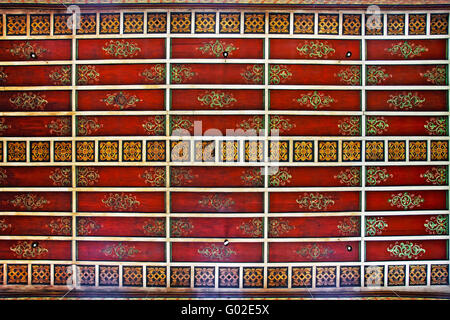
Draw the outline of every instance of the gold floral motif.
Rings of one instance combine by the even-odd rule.
[[[34,162],[48,162],[50,159],[50,143],[48,142],[32,142],[30,143],[31,151],[31,161]]]
[[[336,175],[333,178],[338,179],[341,184],[344,184],[348,186],[360,186],[361,184],[361,169],[358,167],[353,167],[349,169],[342,170]]]
[[[197,202],[203,207],[216,210],[217,211],[229,209],[231,207],[235,204],[235,201],[230,197],[225,196],[227,195],[215,193],[214,194],[208,195],[203,196],[201,200]]]
[[[77,134],[80,136],[85,136],[90,135],[94,133],[98,130],[103,127],[103,124],[99,124],[97,118],[95,117],[80,117],[78,118],[77,119]]]
[[[165,218],[163,217],[161,218],[157,218],[149,219],[144,222],[142,227],[146,235],[156,237],[164,237],[165,235]]]
[[[8,77],[7,73],[4,72],[4,67],[0,67],[0,83],[6,83]]]
[[[187,65],[179,64],[172,64],[171,67],[171,83],[176,84],[180,84],[185,83],[197,74],[196,72],[193,72],[191,67]]]
[[[9,102],[14,105],[15,109],[27,110],[44,110],[44,109],[48,102],[45,95],[37,94],[33,92],[25,92],[16,94],[9,99]]]
[[[52,70],[49,74],[49,78],[52,80],[55,85],[60,85],[62,86],[67,85],[71,85],[72,80],[72,73],[71,66],[59,66],[52,69]]]
[[[19,259],[28,259],[39,258],[39,257],[47,255],[48,251],[48,249],[40,245],[36,245],[31,241],[19,241],[17,244],[10,247],[10,250],[14,252]]]
[[[446,79],[446,67],[444,66],[437,66],[429,70],[428,70],[424,73],[420,73],[420,76],[424,78],[429,82],[430,82],[435,85],[445,85],[447,80]]]
[[[291,119],[287,119],[282,116],[275,115],[270,117],[270,129],[272,134],[275,131],[282,133],[296,127],[296,123],[291,123]]]
[[[271,174],[269,178],[269,186],[271,187],[275,187],[284,186],[290,183],[290,178],[291,180],[292,176],[289,172],[289,169],[286,167],[281,167],[277,169],[275,173]]]
[[[147,117],[147,118],[142,125],[142,126],[148,135],[164,135],[165,133],[165,116],[159,115],[152,117]]]
[[[57,186],[61,186],[66,187],[71,186],[71,169],[66,167],[62,168],[57,168],[51,171],[49,178],[52,180],[54,185]]]
[[[119,143],[116,141],[99,141],[99,161],[118,161],[119,157],[118,152]],[[92,157],[91,161],[93,158],[93,151],[92,153]]]
[[[142,204],[135,198],[137,197],[132,194],[118,193],[110,193],[104,196],[104,199],[102,199],[102,203],[108,208],[117,211],[131,211],[136,208]]]
[[[264,67],[261,65],[248,65],[245,70],[240,74],[248,84],[262,84],[264,77]]]
[[[198,178],[198,175],[192,173],[192,169],[189,169],[181,167],[171,167],[170,176],[170,182],[171,186],[184,186],[189,184],[192,183],[195,178]]]
[[[140,252],[141,251],[137,249],[133,246],[130,246],[121,242],[117,243],[119,244],[114,244],[106,246],[105,248],[100,251],[106,256],[122,260],[125,258],[132,257],[136,254]]]
[[[77,84],[82,85],[93,84],[98,82],[99,80],[100,75],[97,71],[95,66],[93,65],[79,65],[77,69]]]
[[[243,171],[240,178],[244,185],[248,186],[259,187],[263,187],[264,185],[263,177],[261,172],[262,168],[258,167],[253,167],[255,168],[248,168]]]
[[[409,259],[413,258],[416,259],[420,256],[424,254],[425,254],[426,250],[419,244],[416,244],[412,242],[408,241],[404,242],[395,242],[395,244],[391,244],[386,250],[390,253],[390,255],[395,257],[405,259]]]
[[[233,43],[228,43],[225,41],[221,41],[223,40],[216,39],[216,41],[211,41],[207,43],[204,43],[203,46],[198,47],[197,50],[198,50],[202,52],[202,54],[206,54],[210,56],[214,56],[218,58],[222,57],[225,52],[227,53],[230,58],[231,56],[233,51],[237,50],[239,48],[234,47]]]
[[[7,171],[5,169],[1,168],[0,169],[0,185],[7,182],[8,174],[7,176]]]
[[[24,194],[16,195],[13,200],[8,201],[15,207],[17,207],[21,209],[32,210],[40,209],[41,208],[45,205],[50,203],[50,201],[46,199],[42,196],[38,196],[37,194],[27,193],[28,194]]]
[[[436,216],[431,216],[428,220],[427,218],[424,224],[425,229],[429,234],[434,235],[447,235],[449,231],[449,219],[448,215],[440,215]]]
[[[56,162],[60,162],[71,161],[72,159],[72,142],[56,141],[54,143],[54,161]]]
[[[147,81],[151,82],[155,84],[161,84],[165,83],[166,77],[166,72],[165,65],[163,64],[156,64],[148,68],[144,69],[144,71],[139,75],[141,76]]]
[[[327,41],[322,42],[318,40],[305,40],[298,45],[296,49],[299,55],[303,56],[307,56],[310,58],[327,58],[335,53],[335,49],[330,46]]]
[[[59,217],[61,218],[56,218],[50,221],[51,222],[47,225],[50,229],[52,234],[67,235],[71,235],[72,233],[72,218],[70,217]]]
[[[388,101],[387,99],[387,103],[389,103],[389,106],[394,108],[395,110],[399,109],[404,110],[409,110],[414,108],[418,108],[422,106],[426,99],[420,96],[416,93],[415,93],[410,92],[406,94],[406,93],[395,95],[390,95]]]
[[[402,192],[404,193],[393,194],[392,193],[391,198],[388,199],[388,202],[392,205],[390,206],[395,206],[398,208],[402,208],[405,210],[411,210],[415,208],[416,207],[420,207],[421,203],[425,202],[425,198],[424,200],[421,195],[410,194],[409,192]]]
[[[123,39],[119,40],[111,40],[106,42],[102,48],[103,52],[104,50],[107,55],[110,55],[116,58],[131,58],[139,54],[139,52],[142,49],[136,43],[131,41],[129,42]]]
[[[136,103],[144,101],[140,99],[135,95],[131,95],[120,91],[120,92],[106,95],[106,98],[100,100],[103,102],[107,105],[119,110],[130,109],[136,107]]]
[[[394,44],[389,48],[384,49],[392,55],[397,55],[401,56],[406,59],[415,57],[421,55],[421,53],[429,51],[427,50],[429,49],[420,45],[416,45],[415,43],[410,43],[407,41],[403,41],[405,42],[400,42],[396,44]]]
[[[296,200],[296,201],[301,209],[302,208],[308,209],[314,211],[323,210],[327,210],[328,208],[329,207],[334,205],[335,201],[330,197],[320,193],[316,192],[317,193],[305,193]]]
[[[367,66],[367,83],[370,85],[375,85],[380,84],[387,79],[393,76],[390,74],[386,73],[386,70],[381,67],[377,66]]]
[[[226,92],[211,90],[213,91],[207,90],[203,95],[199,95],[197,99],[200,102],[204,105],[208,106],[213,109],[220,109],[226,107],[230,107],[237,101],[234,97],[232,93],[226,93]]]
[[[49,130],[50,134],[60,136],[67,136],[71,135],[71,119],[67,117],[63,117],[65,118],[59,118],[55,120],[53,120],[48,124],[46,126]]]
[[[277,85],[285,82],[292,77],[292,73],[289,70],[288,66],[284,65],[270,65],[269,74],[269,84],[273,85]]]
[[[315,91],[313,92],[309,92],[300,96],[301,97],[296,99],[294,98],[293,100],[298,103],[302,105],[305,105],[306,107],[315,109],[315,110],[327,107],[331,104],[337,102],[337,100],[330,96],[326,96],[325,94]]]
[[[361,70],[359,66],[350,66],[342,69],[339,73],[333,75],[336,77],[340,78],[340,81],[349,85],[354,85],[352,86],[360,85],[361,83]]]
[[[143,174],[140,177],[144,179],[145,183],[148,184],[153,187],[165,186],[165,170],[164,168],[160,168],[150,167],[149,169],[145,170]]]
[[[0,219],[0,231],[2,231],[2,232],[12,227],[12,225],[8,223],[6,219]]]
[[[360,221],[358,217],[344,217],[343,220],[338,222],[337,228],[342,235],[345,236],[358,236],[360,231]]]
[[[98,170],[94,167],[77,167],[76,180],[77,178],[77,186],[91,186],[95,185],[98,181],[100,177]]]
[[[288,219],[282,218],[270,218],[269,221],[269,227],[268,234],[269,232],[269,237],[275,238],[280,237],[284,234],[289,232],[291,230],[295,229],[295,226],[291,225],[290,224]]]
[[[102,228],[102,225],[99,224],[94,220],[88,217],[81,217],[77,219],[77,234],[80,236],[86,236],[94,233],[98,230]]]
[[[234,250],[224,245],[220,245],[212,244],[209,246],[207,246],[201,249],[198,249],[198,253],[202,256],[209,259],[210,260],[217,260],[221,261],[228,260],[230,259],[232,255],[236,255],[237,254]]]
[[[33,44],[28,41],[24,41],[22,42],[13,42],[13,46],[7,51],[13,56],[16,56],[25,59],[29,60],[31,59],[35,59],[35,57],[39,57],[43,54],[49,51],[35,43],[33,43]],[[33,53],[35,56],[34,58],[32,55]]]
[[[314,156],[313,151],[313,142],[309,141],[298,141],[294,142],[294,161],[313,161]]]
[[[313,261],[328,258],[334,254],[334,250],[324,245],[323,245],[315,243],[311,244],[307,244],[300,246],[300,248],[294,251],[296,254],[301,256],[308,260],[312,260]]]
[[[186,237],[191,233],[194,228],[194,226],[189,218],[172,218],[171,221],[171,236],[174,237]]]
[[[263,233],[263,223],[261,219],[259,218],[254,218],[247,222],[242,222],[241,225],[236,228],[236,229],[241,230],[244,234],[249,235],[254,238],[262,237]]]
[[[7,145],[7,158],[9,162],[15,162],[26,161],[26,142],[24,141],[19,141],[17,142],[8,142]]]
[[[421,178],[425,178],[426,182],[431,183],[435,185],[446,185],[446,184],[448,180],[446,167],[442,166],[438,166],[440,167],[433,167],[425,172],[426,173],[421,173],[420,176]]]
[[[6,120],[7,119],[1,118],[0,119],[0,135],[2,135],[4,130],[5,131],[6,131],[11,128],[11,125],[7,124],[5,124]]]
[[[124,141],[123,144],[123,161],[141,161],[142,159],[142,141]]]
[[[361,124],[360,117],[356,116],[352,116],[354,117],[347,117],[339,121],[338,125],[339,131],[342,135],[357,136],[361,134]]]

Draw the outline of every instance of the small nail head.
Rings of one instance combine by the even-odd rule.
[[[225,58],[228,57],[228,53],[229,52],[225,51],[224,50],[223,55]]]
[[[349,245],[345,248],[347,248],[347,251],[350,251],[348,252],[352,251],[352,246]]]
[[[38,242],[33,242],[32,245],[33,248],[36,248],[38,246]]]
[[[352,55],[352,54],[349,50],[346,54],[346,57],[351,57]]]
[[[227,246],[229,243],[229,241],[227,240],[224,241],[224,246]]]
[[[32,57],[33,59],[37,57],[37,56],[33,51],[30,55],[31,59]]]

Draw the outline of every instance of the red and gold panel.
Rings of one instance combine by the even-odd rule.
[[[71,260],[71,241],[45,240],[0,240],[0,259],[5,260]]]
[[[258,213],[263,212],[263,193],[259,192],[249,192],[245,193],[235,192],[171,192],[171,211],[175,213],[188,213],[192,212],[207,213],[225,213],[229,212],[246,213]]]
[[[165,135],[165,116],[116,116],[77,116],[77,136],[144,136],[146,135],[151,136],[158,136]]]
[[[103,236],[126,237],[165,237],[166,235],[165,217],[150,217],[146,218],[142,217],[92,217],[89,216],[85,217],[77,217],[77,235],[81,237],[88,236]]]
[[[447,210],[448,206],[447,202],[448,192],[444,190],[438,190],[402,191],[399,190],[395,191],[366,191],[366,211],[395,211],[418,210]]]
[[[217,59],[221,58],[234,59],[263,59],[264,51],[264,39],[250,39],[228,38],[171,38],[171,58],[176,59]]]
[[[308,111],[312,110],[333,111],[357,111],[361,110],[361,92],[356,90],[286,90],[270,90],[270,109],[275,110],[303,110]]]
[[[0,91],[0,111],[15,112],[13,111],[22,112],[26,111],[37,112],[67,111],[71,111],[71,91],[58,91],[47,90],[43,91]]]
[[[360,217],[356,216],[333,216],[329,217],[269,217],[268,234],[269,238],[291,238],[340,237],[356,237],[360,236]]]
[[[126,90],[83,90],[77,92],[77,110],[82,111],[116,111],[120,110],[133,111],[137,111],[164,110],[165,96],[165,91],[160,89],[140,90]]]
[[[171,218],[170,225],[170,233],[172,238],[262,238],[264,229],[263,218],[214,218],[182,217],[180,218]]]
[[[80,60],[97,60],[120,59],[165,59],[165,38],[150,38],[144,39],[134,38],[120,39],[114,38],[112,39],[81,39],[77,41],[77,58]]]
[[[77,168],[76,178],[77,186],[82,187],[164,187],[166,183],[165,167],[151,166],[120,166],[81,166]]]
[[[216,90],[212,89],[175,89],[171,91],[171,109],[174,110],[254,110],[263,110],[264,94],[263,90],[254,90],[248,89],[244,90],[228,89],[220,89]]]
[[[344,192],[271,192],[269,195],[269,210],[271,213],[296,212],[323,212],[360,211],[360,192],[346,191]]]
[[[372,136],[444,136],[448,135],[448,118],[440,116],[436,117],[412,116],[368,116],[366,119],[366,134]]]
[[[171,262],[242,262],[263,262],[263,243],[258,243],[234,242],[230,241],[228,245],[216,242],[171,242]]]
[[[366,246],[365,250],[366,254],[366,261],[381,261],[404,260],[410,261],[419,260],[444,260],[448,259],[448,240],[399,240],[397,241],[366,241]]]
[[[322,60],[359,60],[361,57],[361,45],[360,40],[345,40],[323,39],[270,39],[270,59],[292,59],[311,60],[315,59]]]
[[[366,169],[366,186],[403,186],[426,185],[444,186],[448,184],[448,166],[368,166]]]
[[[280,136],[359,136],[361,133],[361,118],[358,116],[300,116],[278,115],[270,115],[270,131],[277,130]],[[321,125],[317,126],[317,121],[320,121]]]
[[[0,235],[13,236],[72,236],[72,216],[0,216]]]
[[[4,86],[68,86],[72,84],[72,69],[70,65],[23,65],[19,66],[0,66],[0,83]]]
[[[367,60],[443,60],[447,59],[446,55],[447,49],[447,39],[417,40],[413,40],[367,40],[366,44]]]
[[[0,211],[18,211],[41,212],[71,212],[72,200],[72,192],[36,192],[0,192]]]
[[[165,242],[159,242],[129,241],[124,242],[114,241],[77,241],[77,259],[83,261],[134,261],[157,262],[165,261]]]
[[[264,76],[264,65],[260,64],[235,64],[231,63],[223,64],[209,64],[205,63],[201,64],[171,64],[171,84],[250,84],[254,85],[263,84]]]
[[[387,91],[379,90],[374,91],[366,91],[366,110],[369,111],[448,111],[448,95],[448,91],[428,90],[400,90],[391,90]]]
[[[37,167],[23,167],[8,166],[4,167],[0,167],[0,187],[72,187],[72,171],[71,167],[57,167],[53,166]]]
[[[71,136],[71,128],[72,126],[70,117],[62,116],[16,116],[14,117],[1,117],[2,127],[3,130],[0,131],[0,136],[11,137],[32,137]]]
[[[447,66],[443,65],[368,65],[366,71],[366,77],[367,75],[366,83],[368,86],[383,85],[400,85],[404,86],[415,85],[428,85],[432,86],[445,85],[447,84]]]
[[[77,85],[129,85],[138,84],[142,85],[161,84],[165,84],[165,79],[166,75],[165,64],[104,64],[98,65],[91,64],[87,65],[78,65],[76,81]]]
[[[38,61],[67,60],[71,60],[72,47],[71,40],[13,40],[9,41],[0,41],[0,61]]]
[[[367,237],[378,236],[415,236],[444,235],[448,235],[449,233],[448,215],[440,214],[442,215],[412,215],[390,216],[367,216],[365,222],[365,234]]]
[[[161,212],[165,212],[165,194],[162,192],[77,192],[77,208],[79,212],[140,212],[144,213]]]
[[[306,65],[294,64],[283,65],[275,64],[269,65],[269,85],[332,85],[357,86],[361,84],[361,67],[358,65],[316,65],[310,64]]]
[[[360,254],[360,243],[355,241],[324,241],[320,242],[269,242],[269,262],[312,262],[353,261],[358,261]]]

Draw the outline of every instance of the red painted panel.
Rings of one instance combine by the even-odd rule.
[[[227,135],[227,136],[258,135],[259,130],[263,130],[264,124],[264,116],[238,115],[197,116],[171,116],[171,133],[177,130],[179,134],[173,134],[176,135],[180,135],[180,129],[183,136],[186,130],[192,135],[214,136]]]
[[[366,186],[402,186],[425,185],[447,185],[448,181],[448,168],[445,166],[384,166],[370,167],[366,167]]]
[[[77,135],[82,136],[142,136],[149,135],[153,136],[158,135],[165,135],[165,116],[152,116],[148,115],[144,116],[123,116],[116,115],[112,116],[77,116]],[[90,125],[95,123],[95,125]]]
[[[319,187],[360,186],[361,184],[361,171],[360,167],[281,167],[269,177],[269,183],[271,186],[290,187]],[[282,180],[278,177],[288,173],[291,177],[286,180]]]
[[[165,64],[104,64],[100,65],[77,65],[77,85],[119,85],[156,84],[165,84]]]
[[[360,243],[355,241],[344,241],[340,242],[273,242],[269,243],[269,262],[323,262],[346,261],[358,261],[359,257]],[[349,245],[351,248],[350,252],[348,249]]]
[[[324,212],[328,211],[332,212],[349,211],[360,211],[360,192],[350,192],[271,192],[269,195],[269,208],[270,212]]]
[[[271,130],[279,129],[279,136],[339,136],[344,135],[359,136],[361,133],[361,120],[359,116],[293,116],[285,115],[279,116],[271,115]],[[284,125],[287,121],[287,126]]]
[[[303,237],[307,238],[322,237],[356,237],[360,236],[360,217],[356,216],[333,216],[329,217],[273,217],[269,218],[269,238],[299,238]]]
[[[298,64],[280,65],[270,65],[269,80],[269,84],[278,85],[276,84],[285,85],[360,85],[361,71],[361,67],[358,65],[304,65]]]
[[[264,187],[263,177],[261,174],[261,167],[224,166],[218,167],[196,166],[171,166],[171,186],[174,187],[249,187]]]
[[[448,130],[447,125],[441,125],[441,129],[437,122],[443,122],[448,123],[447,118],[440,120],[443,118],[435,117],[411,116],[385,116],[379,117],[366,117],[367,127],[366,128],[367,135],[392,136],[417,136],[440,135],[448,135]],[[377,124],[380,120],[384,121],[388,126],[377,128]],[[370,125],[372,120],[376,125]]]
[[[33,241],[31,240],[0,240],[0,259],[5,260],[71,260],[71,241],[40,240]],[[38,247],[35,248],[31,246],[34,242],[38,243]],[[24,253],[22,248],[26,248]]]
[[[92,60],[97,59],[101,60],[110,59],[165,59],[165,38],[148,38],[144,39],[134,38],[128,38],[126,39],[83,39],[77,41],[77,58],[81,60]]]
[[[176,262],[263,262],[262,252],[263,254],[263,243],[247,243],[231,242],[226,246],[218,242],[196,242],[192,243],[188,242],[172,242],[171,255],[171,261]]]
[[[150,89],[146,90],[86,90],[77,91],[77,110],[82,111],[114,111],[121,110],[134,111],[161,110],[165,110],[165,90],[159,89]]]
[[[72,217],[68,216],[0,216],[0,221],[3,227],[0,230],[0,235],[8,235],[15,236],[19,235],[28,236],[39,236],[43,235],[54,236],[72,236]]]
[[[208,213],[221,212],[256,213],[263,212],[263,193],[255,192],[240,193],[238,192],[231,193],[219,192],[171,192],[171,210],[176,213],[189,212],[201,212]]]
[[[43,116],[21,116],[15,117],[3,117],[0,119],[4,119],[3,125],[7,127],[0,132],[0,136],[11,137],[30,137],[53,136],[71,136],[71,117]]]
[[[66,86],[71,85],[71,65],[34,65],[32,66],[4,66],[0,67],[0,71],[8,77],[2,77],[3,80],[0,80],[0,84],[4,86]]]
[[[361,92],[354,90],[270,90],[270,109],[275,110],[311,110],[334,111],[361,111]]]
[[[437,190],[419,191],[413,190],[415,191],[366,191],[366,211],[393,211],[416,210],[447,210],[447,192],[443,190]]]
[[[270,59],[305,59],[334,60],[359,60],[361,55],[360,44],[360,40],[340,40],[322,39],[318,40],[306,39],[270,39]],[[350,57],[347,56],[347,52],[351,53]]]
[[[367,60],[446,60],[447,42],[445,39],[434,39],[432,40],[406,40],[408,41],[400,40],[366,40],[366,44]]]
[[[444,75],[447,73],[445,65],[378,65],[376,66],[368,66],[366,71],[367,77],[366,85],[370,86],[373,85],[400,85],[404,86],[413,85],[446,85],[447,81]],[[439,76],[438,70],[443,70],[445,69],[443,77]],[[431,79],[439,79],[438,81]],[[426,75],[430,74],[430,76]]]
[[[144,212],[148,213],[155,212],[165,212],[165,192],[77,192],[77,203],[78,211],[83,212]]]
[[[174,110],[260,110],[264,109],[264,90],[239,90],[227,89],[223,90],[187,89],[173,89],[171,92],[171,109]]]
[[[230,63],[226,64],[171,64],[171,83],[174,84],[254,84],[263,84],[264,72],[264,66],[260,64],[237,64]]]
[[[401,110],[410,111],[447,111],[448,92],[446,91],[429,90],[399,91],[372,91],[368,90],[366,93],[366,109],[369,111],[403,111]]]
[[[8,41],[0,41],[0,61],[40,61],[47,60],[45,61],[60,60],[72,60],[71,56],[72,49],[71,40],[10,40]],[[31,56],[34,52],[35,57]]]
[[[366,217],[366,236],[415,236],[426,235],[424,236],[433,235],[448,235],[448,215],[403,215],[399,216],[380,216]],[[447,223],[445,226],[445,221],[447,218]]]
[[[366,241],[366,261],[384,261],[407,260],[413,261],[416,260],[448,260],[447,248],[448,242],[447,240],[399,240],[397,241]],[[406,248],[412,247],[411,250],[405,249],[401,249],[402,242]],[[400,255],[395,253],[401,251]]]
[[[77,241],[77,259],[84,261],[119,261],[123,260],[130,261],[161,262],[165,261],[165,242],[153,242],[129,241],[125,242],[109,241]]]
[[[81,237],[86,236],[103,236],[126,237],[166,237],[165,228],[165,217],[153,217],[149,218],[133,217],[77,217],[77,235]]]
[[[197,58],[206,59],[223,59],[224,57],[223,52],[228,52],[227,59],[262,59],[264,50],[264,39],[249,39],[227,38],[218,39],[214,38],[171,38],[171,58],[176,59],[193,59]]]
[[[71,212],[71,208],[72,192],[0,192],[0,211],[26,211],[41,212],[39,211]]]
[[[188,218],[171,218],[171,237],[174,238],[237,238],[259,238],[263,237],[263,218],[200,218],[190,217]]]
[[[29,167],[19,166],[21,167],[8,166],[4,167],[0,167],[0,174],[4,177],[0,181],[0,187],[72,187],[71,179],[72,178],[71,167],[57,167],[51,166]]]
[[[71,111],[71,91],[53,91],[50,90],[46,91],[4,91],[0,92],[0,111],[9,111],[7,112],[16,111],[20,112],[27,111],[37,112],[44,111]]]
[[[91,166],[89,167],[77,167],[78,177],[77,182],[77,186],[82,187],[147,187],[165,187],[165,167],[141,166]]]

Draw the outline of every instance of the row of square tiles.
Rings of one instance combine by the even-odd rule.
[[[191,288],[192,283],[194,288],[215,288],[217,283],[218,288],[264,288],[264,267],[214,267],[206,266],[184,267],[170,267],[170,276],[166,267],[154,266],[116,266],[102,265],[97,268],[93,265],[76,266],[78,283],[81,286],[106,286],[143,287],[145,282],[145,287],[167,287],[167,280],[172,288]],[[406,286],[408,281],[408,286],[449,285],[449,264],[417,264],[417,265],[364,266],[364,276],[360,266],[323,266],[267,267],[267,288],[313,288],[313,279],[316,288],[337,287],[339,282],[339,287],[362,287]],[[0,267],[0,283],[3,284],[4,272],[6,272],[6,285],[13,285],[61,285],[70,286],[73,269],[71,265],[32,264],[30,269],[28,264],[8,264]],[[385,282],[385,273],[387,278]]]
[[[345,162],[363,161],[363,143],[365,151],[365,161],[385,161],[385,149],[387,148],[387,161],[448,161],[448,140],[424,140],[368,141],[322,141],[269,141],[269,161],[274,162],[337,162],[341,160]],[[55,162],[94,162],[97,158],[98,162],[142,162],[144,158],[148,162],[166,162],[166,140],[156,140],[144,141],[140,140],[106,141],[101,141],[53,141],[53,149],[50,141],[17,141],[0,142],[0,162],[28,162],[50,162],[51,158]],[[216,141],[171,141],[170,152],[170,161],[177,162],[191,162],[191,148],[194,148],[194,162],[214,162],[216,158]],[[264,158],[264,141],[218,141],[219,162],[241,162],[240,149],[242,144],[244,148],[243,153],[244,162],[262,162]],[[75,147],[75,155],[73,156],[73,143]],[[317,156],[315,151],[316,147],[318,149]],[[27,158],[27,147],[29,154]]]
[[[195,12],[193,21],[191,12],[171,12],[170,17],[170,33],[191,33],[192,26],[195,33],[216,33],[217,27],[219,33],[241,33],[241,12],[220,12],[217,21],[215,12]],[[361,35],[363,23],[361,14],[343,14],[341,19],[338,13],[318,13],[317,21],[314,13],[294,13],[293,20],[293,34],[314,34],[317,22],[317,34],[346,35]],[[408,14],[408,26],[405,14],[375,14],[371,15],[365,14],[365,35],[383,35],[385,23],[387,27],[387,35],[404,35],[407,27],[409,35],[427,35],[427,14]],[[23,14],[19,15],[7,14],[5,18],[6,24],[6,35],[27,35],[27,27],[30,35],[50,35],[50,14],[31,14],[27,23],[27,16]],[[99,20],[96,13],[81,14],[77,34],[97,34],[97,20],[99,24],[99,34],[119,34],[121,29],[121,20],[120,13],[99,13]],[[266,33],[266,13],[244,12],[243,17],[243,33]],[[275,34],[290,34],[291,24],[290,13],[268,13],[268,32]],[[166,33],[169,17],[168,12],[148,12],[146,33]],[[123,13],[123,33],[144,33],[145,23],[144,13]],[[431,35],[448,34],[448,13],[434,13],[430,15],[429,27]],[[73,15],[63,14],[54,14],[53,19],[53,35],[60,35],[72,34],[72,29],[68,28],[69,18]],[[0,22],[0,32],[4,28]]]

